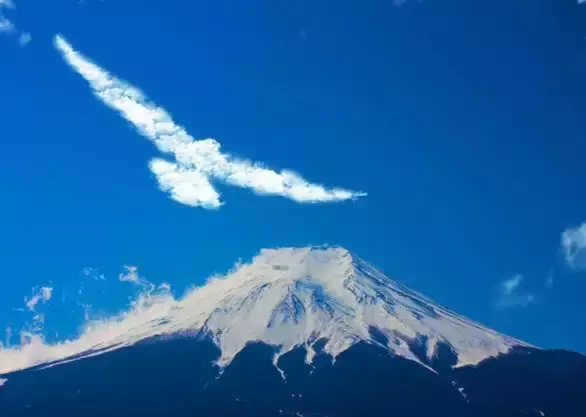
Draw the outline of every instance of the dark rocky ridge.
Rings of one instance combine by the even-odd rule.
[[[233,362],[222,372],[213,364],[221,353],[215,344],[205,337],[184,337],[172,339],[151,339],[130,347],[48,368],[34,368],[5,375],[8,382],[0,388],[0,411],[2,416],[19,417],[70,416],[248,416],[252,417],[301,416],[357,417],[366,416],[429,417],[525,417],[529,416],[568,417],[584,416],[586,406],[586,357],[572,352],[517,348],[508,354],[485,360],[478,365],[452,369],[455,359],[448,347],[442,346],[433,361],[435,373],[415,362],[395,356],[373,344],[359,343],[337,357],[334,364],[328,355],[318,352],[312,365],[305,364],[305,350],[297,349],[281,357],[277,364],[286,376],[285,381],[272,362],[274,348],[261,343],[250,344],[236,356]]]

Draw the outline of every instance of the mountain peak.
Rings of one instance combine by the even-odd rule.
[[[206,312],[203,330],[210,333],[222,351],[220,366],[226,366],[248,342],[260,341],[276,347],[275,364],[279,356],[297,347],[304,347],[307,352],[307,362],[311,363],[315,353],[313,347],[317,340],[326,340],[324,351],[334,358],[358,342],[381,344],[391,353],[424,364],[433,358],[439,344],[447,344],[457,357],[457,366],[475,364],[486,358],[507,352],[514,346],[524,344],[500,334],[456,314],[389,278],[381,272],[342,247],[328,246],[298,248],[265,249],[249,264],[240,266],[225,277],[210,282],[200,290],[206,294],[212,290],[217,296],[213,310]],[[424,358],[414,352],[413,344],[422,344],[426,353]],[[373,328],[380,337],[372,337]]]

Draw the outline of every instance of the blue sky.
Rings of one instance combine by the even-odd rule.
[[[104,314],[123,308],[137,287],[119,280],[119,274],[137,272],[154,283],[168,282],[179,293],[216,272],[226,272],[238,258],[249,259],[262,248],[326,243],[344,245],[404,283],[459,312],[506,333],[544,347],[560,347],[586,352],[584,316],[586,226],[585,172],[586,7],[573,0],[464,1],[460,0],[409,1],[397,8],[391,0],[353,1],[166,1],[68,1],[40,2],[17,0],[16,9],[0,8],[0,12],[16,29],[0,35],[0,108],[3,146],[0,263],[0,328],[19,329],[38,312],[45,313],[43,330],[49,340],[71,335],[83,320],[85,304]],[[224,205],[214,210],[179,203],[160,190],[148,161],[165,156],[119,115],[94,97],[87,82],[68,65],[53,43],[60,33],[74,48],[106,70],[137,87],[196,139],[215,138],[229,154],[259,162],[276,170],[292,169],[313,183],[369,193],[354,200],[306,205],[281,196],[264,196],[212,179]],[[40,294],[34,313],[24,304]],[[50,299],[40,287],[53,288]],[[21,41],[30,32],[30,43]]]

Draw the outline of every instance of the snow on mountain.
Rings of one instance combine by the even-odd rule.
[[[210,335],[222,352],[218,365],[225,368],[248,343],[259,341],[276,347],[275,364],[280,356],[298,347],[306,348],[306,362],[311,363],[315,354],[314,345],[319,340],[325,340],[324,350],[334,358],[359,341],[382,345],[391,353],[424,364],[411,348],[418,343],[425,344],[427,358],[432,359],[440,342],[448,345],[457,356],[457,366],[476,364],[484,359],[508,352],[513,346],[526,344],[498,333],[458,315],[387,277],[383,273],[343,248],[335,247],[310,247],[302,248],[264,249],[250,264],[238,265],[225,276],[214,277],[203,286],[192,290],[183,299],[175,300],[165,288],[142,296],[129,311],[109,320],[90,323],[78,339],[50,346],[37,339],[20,348],[0,349],[0,373],[53,361],[79,359],[133,344],[146,338],[159,335],[203,332]],[[373,328],[379,334],[373,337]]]
[[[214,309],[203,314],[206,318],[203,324],[211,333],[222,352],[221,365],[226,365],[249,341],[260,341],[279,347],[277,357],[299,346],[307,348],[307,362],[311,363],[314,343],[321,338],[327,340],[325,351],[335,357],[359,341],[378,343],[372,336],[371,328],[375,328],[388,339],[387,349],[395,354],[412,360],[419,361],[408,345],[418,338],[427,340],[427,356],[432,359],[438,342],[447,343],[458,356],[458,366],[477,363],[485,358],[507,352],[511,347],[523,343],[499,334],[453,313],[421,295],[388,278],[381,272],[342,248],[306,248],[294,249],[265,250],[249,265],[243,266],[228,278],[207,284],[211,289],[220,285],[220,297],[213,303]]]

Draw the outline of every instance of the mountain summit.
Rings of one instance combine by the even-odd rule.
[[[110,320],[90,324],[78,339],[51,346],[38,341],[16,349],[0,351],[0,409],[12,417],[32,417],[62,415],[221,416],[275,417],[280,416],[311,416],[350,417],[368,415],[408,417],[448,416],[453,417],[561,417],[580,416],[586,405],[583,393],[586,358],[573,352],[541,350],[482,326],[443,307],[386,276],[381,271],[341,247],[263,249],[249,264],[238,264],[228,274],[211,278],[204,286],[191,290],[183,299],[175,300],[165,286],[147,291],[128,312]]]
[[[363,341],[381,346],[396,355],[421,363],[428,363],[437,352],[438,343],[445,343],[457,356],[457,366],[475,364],[486,358],[508,352],[513,346],[526,344],[497,333],[452,312],[389,278],[377,269],[345,249],[338,247],[311,247],[263,250],[249,265],[243,265],[225,278],[211,281],[192,297],[199,299],[185,304],[186,316],[195,320],[187,326],[208,330],[222,351],[220,365],[225,366],[250,342],[258,341],[278,347],[275,359],[297,347],[305,347],[307,354],[306,361],[310,364],[315,353],[313,346],[319,340],[325,340],[324,351],[334,358],[358,342]],[[413,345],[424,345],[425,352],[417,352]],[[198,300],[205,297],[207,302],[203,304]]]

